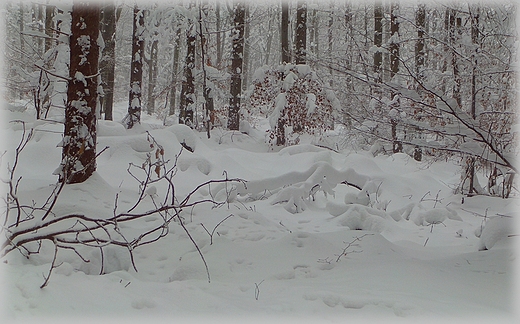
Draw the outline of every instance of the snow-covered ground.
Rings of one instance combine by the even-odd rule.
[[[516,198],[504,199],[482,196],[463,199],[452,191],[460,179],[459,167],[452,162],[417,162],[404,154],[373,157],[369,152],[335,151],[307,144],[290,147],[273,153],[264,142],[264,129],[252,129],[246,134],[215,129],[210,139],[179,124],[163,128],[161,122],[145,115],[142,127],[127,132],[119,122],[99,121],[98,148],[110,147],[98,159],[98,172],[84,184],[66,186],[55,213],[84,213],[91,216],[113,214],[116,193],[121,210],[136,201],[138,185],[127,172],[129,162],[141,165],[150,149],[145,129],[163,146],[167,158],[173,159],[181,150],[180,141],[188,144],[194,152],[183,151],[177,162],[178,171],[174,180],[179,199],[205,180],[237,177],[248,181],[251,186],[234,188],[239,195],[222,206],[199,205],[182,213],[185,224],[205,257],[211,278],[210,282],[199,254],[178,222],[171,223],[169,234],[156,243],[143,246],[134,251],[136,273],[125,248],[105,247],[105,275],[98,275],[101,265],[98,249],[85,250],[90,263],[85,263],[71,251],[58,252],[58,264],[46,288],[39,288],[48,272],[54,249],[44,243],[40,253],[27,260],[14,250],[1,261],[2,318],[12,321],[80,321],[94,319],[112,322],[142,321],[299,321],[326,322],[418,320],[479,322],[484,321],[513,322],[517,317],[515,268],[517,232],[511,218],[496,215],[516,216],[520,201]],[[20,198],[41,203],[48,196],[56,179],[52,174],[60,162],[61,125],[33,120],[31,111],[19,112],[11,106],[2,108],[2,151],[9,150],[2,158],[2,177],[6,177],[6,164],[12,164],[13,152],[21,136],[21,124],[6,121],[23,120],[36,131],[23,153],[17,171],[23,178],[20,184]],[[204,189],[195,194],[197,199],[209,198],[210,190]],[[340,183],[346,180],[360,186],[363,190]],[[121,119],[125,106],[120,104],[116,117]],[[152,206],[151,197],[146,197],[144,203]],[[165,195],[159,185],[156,196]],[[212,238],[204,229],[215,230]]]

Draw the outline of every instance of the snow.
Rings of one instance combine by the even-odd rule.
[[[227,202],[219,207],[201,204],[181,212],[184,223],[204,255],[211,278],[210,283],[199,254],[178,222],[171,222],[167,235],[157,242],[136,248],[133,252],[137,272],[133,267],[128,250],[117,246],[104,247],[102,259],[99,249],[82,248],[87,264],[72,251],[62,250],[47,287],[40,289],[53,257],[53,244],[43,243],[40,253],[26,259],[14,250],[0,262],[3,297],[2,317],[9,321],[92,321],[100,319],[105,322],[152,321],[233,321],[358,322],[382,321],[488,322],[513,323],[518,317],[514,305],[516,293],[515,273],[517,233],[512,223],[520,203],[517,198],[503,199],[486,196],[463,197],[452,192],[460,180],[459,167],[452,162],[438,161],[416,162],[405,154],[377,155],[368,152],[347,150],[336,152],[316,146],[309,142],[272,152],[263,139],[264,130],[247,125],[247,134],[213,129],[211,140],[183,125],[157,127],[162,123],[144,113],[140,130],[127,130],[118,122],[98,121],[98,150],[109,147],[97,160],[97,172],[83,184],[66,185],[55,208],[55,214],[81,213],[104,220],[114,214],[116,194],[120,211],[134,203],[139,194],[139,184],[126,172],[130,162],[140,166],[154,152],[146,131],[164,148],[164,158],[172,163],[177,160],[177,172],[173,179],[177,197],[181,199],[196,186],[207,180],[239,177],[247,180],[245,187],[238,183],[203,188],[194,195],[195,199],[223,199]],[[28,203],[43,203],[52,190],[57,177],[51,174],[59,165],[61,157],[61,124],[34,121],[34,109],[12,109],[1,107],[3,120],[23,119],[36,132],[22,154],[16,173],[22,177],[18,197]],[[11,165],[22,131],[21,124],[4,122],[1,129],[2,175],[6,180],[6,165]],[[165,187],[158,183],[146,188],[143,209],[151,208],[165,196]],[[158,215],[133,224],[127,230],[137,231],[161,220]],[[115,116],[123,116],[128,104],[115,105]]]
[[[314,94],[310,93],[305,95],[307,99],[306,102],[307,116],[308,116],[312,115],[315,111],[316,107],[316,97]]]
[[[514,226],[512,218],[508,217],[503,217],[497,216],[488,220],[485,225],[480,236],[479,250],[491,249],[495,244],[501,240],[507,240],[509,235],[514,234],[513,230]]]

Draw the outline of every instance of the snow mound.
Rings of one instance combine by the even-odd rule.
[[[388,220],[389,216],[383,211],[360,205],[353,205],[338,219],[339,225],[348,227],[352,230],[359,230],[370,231],[380,233],[387,229],[388,225]]]
[[[124,127],[121,123],[107,120],[98,120],[97,123],[97,135],[100,136],[122,136],[126,135],[126,131]]]
[[[178,160],[177,164],[180,170],[184,172],[192,166],[195,165],[199,171],[205,175],[208,175],[211,171],[211,163],[205,158],[201,156],[183,156],[181,155]]]
[[[298,154],[311,152],[314,153],[324,151],[325,149],[319,147],[311,144],[301,144],[299,145],[289,146],[281,149],[278,153],[280,156],[289,155],[294,155]]]
[[[79,270],[89,275],[107,274],[118,271],[129,271],[131,267],[131,259],[130,252],[126,248],[111,246],[105,246],[102,255],[99,249],[92,250],[89,256],[89,262],[80,263]],[[78,263],[77,259],[71,259],[71,262]]]
[[[494,217],[489,219],[486,223],[481,235],[478,248],[479,251],[491,249],[497,242],[508,237],[508,235],[513,234],[514,225],[512,217]]]
[[[349,206],[345,204],[343,204],[332,202],[327,202],[326,207],[326,209],[331,215],[336,217],[341,215],[346,212],[349,208]]]
[[[439,224],[443,223],[446,219],[450,219],[459,221],[463,221],[457,214],[454,210],[444,207],[446,208],[436,208],[417,213],[413,220],[416,225],[420,226],[424,225],[425,226]]]
[[[177,124],[169,127],[167,129],[176,135],[178,141],[183,147],[192,152],[195,151],[198,138],[194,132],[191,128],[185,125],[181,124]]]

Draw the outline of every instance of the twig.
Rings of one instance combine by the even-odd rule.
[[[53,259],[47,277],[44,276],[45,280],[41,286],[40,285],[40,289],[44,288],[48,283],[51,276],[52,272],[55,267],[55,263],[57,258],[58,249],[58,245],[56,239],[54,239],[54,246],[55,246]]]
[[[256,282],[255,285],[255,300],[258,300],[259,299],[259,295],[260,291],[259,287],[264,281],[263,279],[261,282],[257,284]]]
[[[346,245],[346,246],[341,253],[337,257],[336,262],[340,262],[339,261],[342,256],[345,256],[350,253],[359,253],[362,251],[353,251],[347,252],[347,251],[350,247],[355,245],[354,243],[358,241],[361,241],[362,238],[369,235],[374,235],[372,234],[367,233],[359,237],[357,237]]]
[[[184,230],[189,238],[192,242],[197,250],[204,264],[206,271],[208,279],[208,283],[210,283],[211,282],[209,269],[206,261],[202,252],[197,244],[186,227],[185,226],[181,218],[182,217],[177,217],[181,226]]]
[[[210,245],[214,244],[213,243],[213,236],[218,226],[219,226],[225,221],[229,218],[235,215],[231,214],[229,215],[218,223],[216,224],[211,233],[210,233],[204,225],[205,224],[201,223],[200,224],[210,237]],[[218,232],[217,233],[218,235]]]

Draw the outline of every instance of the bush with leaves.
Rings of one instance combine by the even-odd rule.
[[[269,143],[273,145],[293,145],[299,143],[299,136],[304,133],[320,137],[327,130],[332,129],[334,124],[333,111],[337,104],[337,100],[333,92],[325,89],[315,74],[308,65],[299,65],[285,64],[275,68],[265,66],[258,69],[253,75],[253,87],[249,99],[253,111],[269,117],[271,129],[269,135]]]

